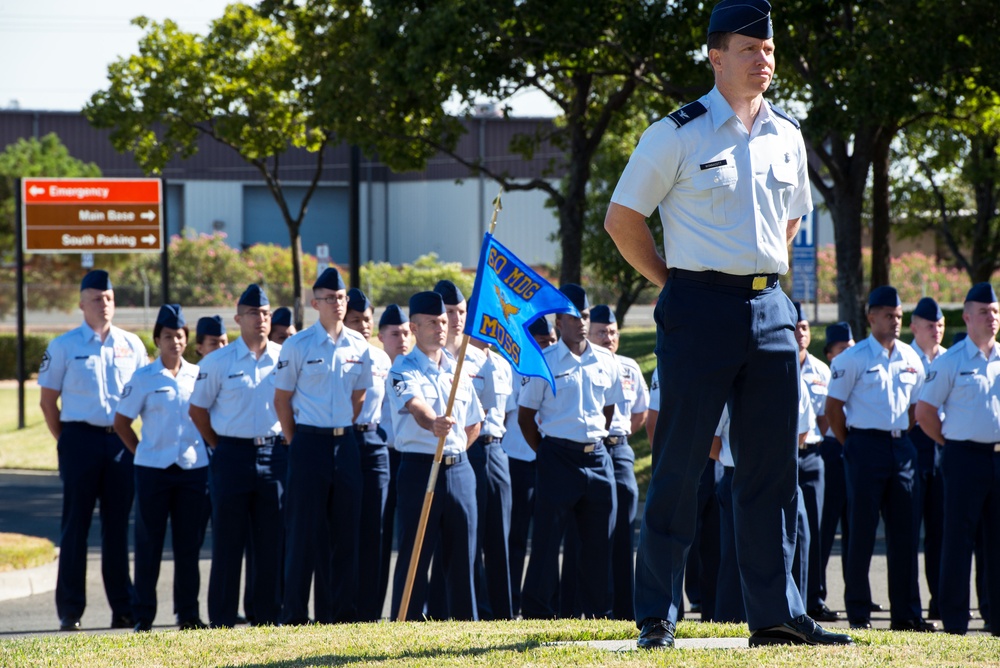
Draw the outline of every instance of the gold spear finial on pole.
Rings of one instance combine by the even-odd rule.
[[[493,234],[497,221],[499,211],[502,210],[502,204],[501,199],[503,192],[503,187],[501,184],[500,190],[493,202],[494,207],[490,222],[489,230],[489,234]]]

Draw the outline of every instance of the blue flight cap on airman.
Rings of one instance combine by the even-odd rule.
[[[433,291],[425,291],[412,295],[409,301],[409,309],[410,317],[419,314],[425,314],[435,316],[446,314],[445,301],[440,293]]]
[[[923,319],[936,322],[944,317],[939,305],[932,297],[922,297],[918,302],[912,313],[912,316],[923,318]]]
[[[108,272],[104,270],[99,270],[95,269],[88,272],[81,281],[80,290],[91,289],[96,289],[102,291],[114,290],[113,289]]]
[[[227,333],[222,317],[218,315],[199,318],[196,327],[196,335],[203,336],[221,336]]]
[[[967,294],[965,302],[993,303],[998,301],[997,295],[992,285],[988,282],[974,284]]]
[[[967,331],[958,331],[953,335],[952,342],[952,346],[956,345],[962,341],[967,338]]]
[[[271,322],[273,326],[282,326],[289,327],[292,323],[292,311],[287,307],[280,307],[272,313]]]
[[[796,323],[804,321],[808,321],[808,317],[804,313],[801,302],[797,301],[793,302],[796,313]]]
[[[356,311],[360,313],[373,308],[373,305],[364,292],[357,288],[351,288],[347,293],[347,310]]]
[[[434,287],[433,291],[441,295],[446,305],[457,305],[465,301],[465,297],[459,288],[451,280],[441,279]]]
[[[880,286],[871,291],[868,301],[868,308],[879,307],[890,307],[894,308],[902,305],[896,288],[889,286]]]
[[[410,321],[400,306],[396,304],[389,304],[382,313],[378,325],[380,329],[385,326],[394,325],[401,325]]]
[[[531,322],[528,327],[528,332],[534,336],[550,336],[552,330],[548,320],[544,315]]]
[[[238,303],[240,305],[254,307],[269,306],[269,300],[263,288],[256,284],[250,284],[240,297]]]
[[[329,267],[322,272],[315,282],[312,287],[314,291],[320,288],[330,289],[336,291],[345,290],[346,286],[338,270],[334,267]]]
[[[593,307],[590,313],[590,321],[594,324],[611,324],[616,323],[616,318],[614,313],[608,305],[601,304]]]
[[[842,321],[827,326],[826,331],[826,344],[832,344],[842,342],[850,342],[853,338],[851,327],[848,322]]]
[[[734,33],[760,39],[768,39],[773,37],[773,28],[770,15],[771,9],[770,3],[765,0],[722,0],[713,8],[707,33]]]
[[[586,292],[582,286],[574,283],[570,283],[564,285],[559,288],[562,293],[573,303],[577,310],[581,312],[589,308],[589,301]]]
[[[180,304],[165,304],[160,307],[156,320],[156,324],[162,327],[173,329],[181,329],[187,324]]]

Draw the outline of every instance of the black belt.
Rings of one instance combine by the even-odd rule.
[[[627,435],[615,435],[613,436],[608,436],[603,439],[603,443],[608,446],[615,446],[620,445],[627,444]]]
[[[99,426],[81,421],[69,421],[61,423],[64,426],[71,426],[88,430],[101,432],[107,434],[112,434],[116,432],[113,426]]]
[[[402,452],[401,454],[402,460],[409,460],[421,463],[432,463],[434,459],[434,454]],[[465,461],[466,457],[466,452],[459,453],[444,454],[441,461],[441,465],[448,467]]]
[[[1000,443],[985,443],[968,440],[962,441],[961,440],[946,440],[946,446],[956,445],[989,452],[1000,453]]]
[[[302,433],[338,437],[346,434],[348,428],[342,427],[331,428],[326,426],[326,428],[307,425],[296,425],[295,430]]]
[[[804,455],[808,454],[813,450],[818,450],[822,442],[823,441],[811,443],[803,443],[799,445],[799,454]]]
[[[543,440],[550,442],[555,445],[580,452],[587,453],[593,452],[602,443],[599,441],[597,442],[583,443],[555,437],[547,436]]]
[[[224,439],[242,445],[250,445],[258,447],[284,443],[283,436],[279,435],[247,438],[234,437],[219,435],[219,439]]]
[[[379,424],[377,423],[365,423],[363,424],[354,424],[353,427],[354,431],[360,433],[376,432],[378,428]]]
[[[876,429],[854,428],[853,427],[849,429],[849,433],[857,433],[894,439],[902,438],[905,434],[905,430],[882,430]]]
[[[485,445],[496,444],[500,444],[502,441],[502,437],[500,437],[489,435],[482,435],[477,438],[477,442]]]
[[[734,275],[711,270],[703,271],[692,271],[683,269],[673,268],[669,270],[668,278],[676,278],[710,284],[756,291],[762,291],[778,284],[779,279],[778,274],[740,275]]]

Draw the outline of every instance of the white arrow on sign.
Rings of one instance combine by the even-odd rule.
[[[155,212],[150,210],[140,214],[140,218],[146,220],[151,221],[155,220],[156,216]]]
[[[141,241],[149,245],[152,245],[156,243],[156,237],[151,234],[141,238]]]
[[[37,186],[32,185],[29,189],[29,194],[33,196],[44,194],[46,192],[44,188]]]

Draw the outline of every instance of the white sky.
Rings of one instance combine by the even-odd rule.
[[[107,66],[118,58],[135,52],[142,31],[129,24],[132,18],[142,15],[158,20],[171,18],[184,30],[205,33],[211,20],[220,16],[231,0],[0,0],[0,108],[18,107],[33,110],[80,110],[94,92],[107,86]],[[525,94],[511,101],[514,114],[522,116],[554,116],[554,107],[538,92]]]

